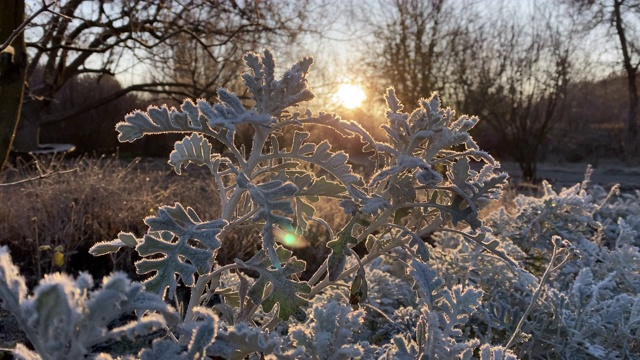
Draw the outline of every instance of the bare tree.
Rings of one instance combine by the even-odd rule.
[[[470,33],[467,44],[454,51],[457,67],[456,74],[463,99],[461,110],[480,115],[489,137],[493,137],[503,156],[514,160],[519,164],[524,180],[535,180],[539,154],[551,131],[563,118],[567,87],[571,74],[571,54],[573,47],[574,28],[570,21],[554,17],[555,9],[535,7],[529,20],[507,10],[498,18],[494,18],[485,26]]]
[[[557,8],[550,2],[526,4],[534,8],[523,11],[521,2],[498,1],[477,3],[473,1],[457,2],[445,0],[391,0],[382,2],[367,13],[363,22],[372,33],[362,60],[368,64],[372,78],[379,77],[378,89],[393,85],[401,101],[406,104],[412,104],[436,91],[453,103],[459,111],[481,115],[485,130],[500,145],[503,157],[515,160],[519,165],[526,180],[535,179],[538,156],[553,128],[563,117],[563,105],[571,72],[571,54],[574,44],[574,31],[571,19],[559,17]]]
[[[366,48],[362,57],[371,74],[370,78],[376,82],[372,93],[383,93],[388,86],[395,86],[398,98],[407,105],[416,104],[419,99],[429,97],[433,91],[437,91],[443,94],[452,83],[449,75],[451,67],[450,58],[448,52],[463,30],[462,25],[466,20],[464,3],[447,0],[393,0],[389,1],[380,1],[377,6],[363,5],[357,9],[363,15],[359,20],[371,34],[364,42]]]
[[[59,0],[55,9],[60,16],[40,16],[28,29],[28,45],[32,59],[27,72],[30,83],[15,144],[16,149],[30,150],[37,146],[37,131],[40,126],[64,120],[135,91],[160,94],[171,94],[178,97],[203,96],[216,87],[225,85],[223,76],[226,72],[226,67],[211,68],[205,83],[159,76],[160,64],[176,64],[178,50],[167,46],[193,40],[201,46],[202,54],[222,63],[232,53],[247,50],[236,44],[249,37],[264,38],[268,34],[297,31],[302,20],[294,17],[284,20],[277,2],[258,1],[156,0],[120,0],[108,1]],[[113,76],[132,66],[138,72],[124,88],[65,113],[50,113],[51,105],[56,93],[72,78],[86,74],[105,74]],[[303,10],[306,2],[298,4]]]
[[[628,93],[628,104],[626,120],[626,135],[623,140],[626,159],[637,156],[638,146],[638,116],[640,101],[640,96],[637,82],[640,63],[640,3],[636,0],[567,0],[582,16],[582,20],[587,29],[593,31],[603,28],[607,29],[607,37],[616,42],[619,48],[619,58],[625,73]]]

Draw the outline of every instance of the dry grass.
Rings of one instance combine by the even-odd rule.
[[[217,215],[217,200],[212,182],[198,169],[190,169],[192,176],[176,176],[164,161],[135,159],[132,163],[111,158],[63,160],[59,158],[40,158],[33,162],[21,162],[4,170],[0,179],[0,202],[0,243],[9,244],[14,258],[21,263],[22,270],[37,276],[52,270],[68,270],[90,269],[93,264],[85,255],[88,248],[96,242],[114,239],[120,231],[131,232],[139,236],[147,231],[142,219],[154,213],[158,206],[178,202],[194,208],[203,219],[210,219]],[[66,261],[61,268],[55,268],[52,260],[53,250],[42,250],[42,246],[63,249]],[[110,269],[131,270],[125,264],[131,264],[131,259],[113,259]],[[46,177],[6,186],[7,183],[38,177]],[[74,263],[75,259],[85,259],[89,264]],[[128,258],[132,254],[123,254]],[[77,169],[70,172],[63,171]]]

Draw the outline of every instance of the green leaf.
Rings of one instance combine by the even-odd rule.
[[[329,242],[325,245],[332,250],[328,260],[328,276],[331,281],[336,281],[338,277],[342,272],[346,264],[346,257],[351,253],[350,248],[357,244],[357,239],[351,235],[353,227],[358,222],[358,218],[354,218],[336,235],[336,239]]]

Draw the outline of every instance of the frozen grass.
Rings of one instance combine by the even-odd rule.
[[[114,239],[120,231],[132,232],[140,236],[146,231],[143,219],[154,212],[157,206],[179,202],[192,207],[202,216],[208,218],[215,216],[218,208],[213,192],[213,186],[206,176],[176,176],[163,161],[138,159],[128,162],[103,157],[98,159],[82,158],[71,160],[56,158],[41,158],[34,161],[20,161],[15,165],[5,168],[0,179],[0,212],[0,243],[9,245],[15,257],[21,260],[23,271],[37,275],[55,270],[74,271],[74,258],[83,258],[88,248],[98,241]],[[56,246],[65,253],[64,264],[58,268],[52,261]],[[112,259],[112,269],[130,270],[119,266],[132,262]],[[52,174],[46,177],[11,185],[7,184],[48,174]]]

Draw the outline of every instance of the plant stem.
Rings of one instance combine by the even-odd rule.
[[[229,264],[224,266],[217,269],[211,273],[203,276],[200,276],[197,281],[191,292],[191,296],[189,302],[185,316],[185,321],[191,320],[193,316],[193,311],[194,307],[200,304],[201,297],[204,293],[205,287],[214,277],[223,272],[226,271],[239,268],[238,264]]]
[[[556,266],[553,266],[557,258],[560,253],[556,242],[554,237],[553,242],[554,246],[551,258],[549,263],[543,275],[537,288],[534,293],[530,302],[526,310],[518,323],[514,332],[505,347],[507,349],[514,345],[516,339],[520,332],[524,322],[533,308],[535,304],[538,300],[542,292],[545,283],[552,272],[557,269],[567,261],[569,257],[566,257],[561,263]]]

